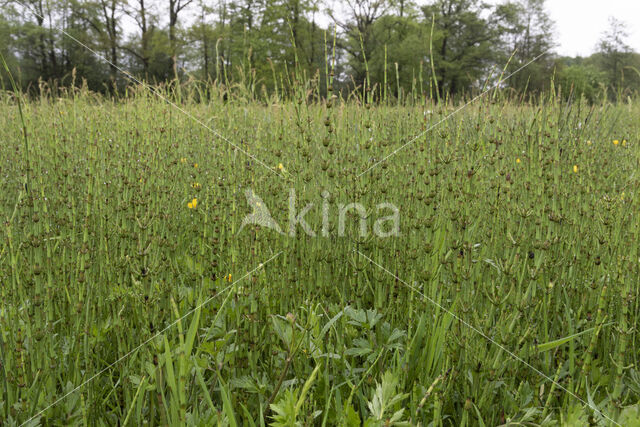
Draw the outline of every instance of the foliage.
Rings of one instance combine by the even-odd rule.
[[[416,91],[436,99],[452,97],[457,100],[474,95],[503,76],[524,68],[502,83],[529,100],[551,89],[558,59],[553,53],[554,25],[546,12],[544,0],[513,0],[495,3],[477,0],[431,0],[420,6],[414,1],[363,0],[343,1],[335,8],[319,0],[304,2],[297,0],[238,0],[213,3],[206,0],[172,0],[160,3],[142,0],[113,0],[43,1],[30,0],[21,2],[8,1],[0,21],[0,50],[21,88],[37,95],[42,81],[52,88],[87,85],[90,90],[113,94],[124,92],[129,85],[136,85],[119,68],[141,80],[156,84],[168,84],[176,78],[182,82],[196,80],[229,91],[242,86],[253,99],[289,98],[301,82],[314,82],[315,90],[325,98],[340,91],[344,97],[358,93],[369,101],[404,102],[409,94]],[[588,99],[596,99],[592,89],[604,85],[612,99],[632,96],[640,90],[639,56],[627,50],[625,26],[617,20],[603,37],[598,49],[588,62],[599,71],[570,69],[561,78],[563,85],[580,87]],[[0,74],[6,87],[6,73]]]
[[[603,95],[603,83],[605,79],[604,73],[600,71],[595,67],[591,65],[576,64],[561,68],[558,72],[557,83],[564,89],[566,97],[573,95],[579,97],[583,96],[591,103],[595,102]]]
[[[361,425],[488,425],[519,424],[612,425],[605,416],[624,425],[635,425],[640,394],[640,376],[637,371],[638,269],[639,109],[634,100],[612,104],[601,98],[592,105],[577,96],[564,101],[556,92],[544,93],[536,103],[524,104],[500,89],[443,121],[459,104],[434,101],[418,91],[407,91],[402,105],[365,105],[357,93],[349,100],[293,91],[291,100],[253,101],[247,88],[178,81],[153,88],[181,111],[143,87],[130,87],[126,96],[107,99],[84,88],[55,91],[44,82],[38,99],[19,98],[20,91],[1,92],[0,199],[0,417],[3,425],[118,425]],[[298,208],[314,203],[305,219],[317,233],[314,239],[298,228],[294,237],[256,226],[240,227],[249,209],[243,192],[248,187],[260,196],[280,225],[287,224],[289,189],[295,188]],[[376,204],[385,201],[400,207],[401,235],[384,238],[359,235],[359,220],[374,221]],[[366,217],[349,216],[344,236],[336,231],[336,204],[357,201],[367,207]],[[331,195],[328,236],[321,236],[323,191]]]

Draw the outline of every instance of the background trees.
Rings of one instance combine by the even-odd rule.
[[[553,23],[544,9],[545,0],[518,0],[504,5],[501,11],[504,17],[501,21],[505,27],[504,35],[506,52],[512,55],[511,60],[503,58],[509,65],[507,69],[510,74],[525,66],[522,70],[512,75],[509,85],[519,91],[527,90],[535,92],[548,88],[551,80],[550,72],[553,68],[554,59],[552,55],[543,55],[554,47],[553,28]],[[538,59],[530,63],[534,58]]]
[[[637,88],[640,83],[640,55],[631,51],[626,42],[629,36],[623,22],[611,17],[609,21],[609,28],[602,36],[598,48],[598,52],[593,59],[593,63],[606,74],[608,84],[614,95],[618,97],[623,96],[634,88]]]
[[[272,93],[292,82],[295,75],[314,79],[321,94],[326,94],[327,61],[335,62],[334,87],[345,90],[365,87],[366,81],[375,95],[402,99],[403,94],[418,90],[430,93],[434,97],[461,97],[476,93],[489,81],[495,81],[501,73],[511,74],[538,56],[547,53],[503,83],[528,97],[549,89],[553,77],[565,94],[583,95],[593,100],[601,96],[618,97],[640,90],[640,56],[629,49],[624,25],[615,19],[590,58],[559,58],[553,55],[553,23],[545,11],[544,0],[509,0],[493,5],[480,0],[430,0],[420,6],[412,0],[344,0],[330,4],[323,0],[304,1],[300,0],[32,0],[17,2],[4,0],[0,27],[0,50],[25,90],[37,88],[39,80],[60,85],[70,84],[73,70],[92,90],[113,91],[128,83],[116,68],[122,68],[142,79],[157,83],[175,78],[214,81],[227,86],[240,82],[258,93]],[[78,42],[94,50],[111,63],[99,59]]]
[[[430,6],[426,6],[422,9],[426,24],[434,24],[433,37],[430,52],[433,58],[437,87],[442,94],[448,93],[452,94],[467,91],[482,84],[483,77],[488,77],[491,67],[499,58],[499,50],[494,48],[495,44],[500,40],[501,33],[491,18],[483,18],[484,14],[489,15],[491,11],[486,3],[475,0],[437,0]]]

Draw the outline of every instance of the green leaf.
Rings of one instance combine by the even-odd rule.
[[[295,408],[296,412],[296,414],[299,412],[302,405],[304,403],[305,397],[307,393],[311,387],[319,370],[320,366],[321,365],[317,365],[310,376],[305,383],[303,387],[302,391]]]
[[[332,326],[344,313],[344,311],[341,311],[328,321],[323,328],[318,336],[319,339],[323,339],[328,330],[332,327]]]
[[[196,368],[195,371],[197,380],[203,391],[203,392],[205,399],[211,410],[212,414],[214,414],[217,412],[217,408],[214,405],[207,386],[201,372],[201,368]]]
[[[345,416],[343,425],[346,427],[360,427],[361,424],[359,415],[350,404],[346,406],[344,412]]]
[[[164,336],[165,352],[165,365],[167,373],[166,379],[172,391],[177,398],[178,392],[176,383],[173,363],[172,356],[169,343],[167,339],[166,335]]]
[[[291,339],[291,327],[283,320],[275,316],[271,317],[273,323],[275,332],[285,345],[288,349],[290,347]]]
[[[249,427],[256,427],[255,421],[253,419],[250,413],[244,404],[240,403],[240,405],[243,411],[245,418],[247,421],[249,425]]]
[[[229,423],[230,427],[237,427],[237,424],[233,410],[228,389],[218,371],[216,371],[220,384],[220,390],[221,396],[223,403],[223,411],[227,416]]]
[[[589,333],[597,328],[593,327],[588,329],[572,335],[562,338],[551,341],[541,344],[536,347],[537,352],[539,353],[550,350],[566,343],[580,336]],[[603,325],[603,327],[612,324],[610,323]]]

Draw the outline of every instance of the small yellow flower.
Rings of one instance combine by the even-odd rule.
[[[625,196],[625,192],[622,192],[620,197],[622,202],[623,200],[624,202]]]
[[[194,168],[198,168],[198,163],[194,163]]]
[[[197,203],[198,203],[196,198],[195,197],[192,201],[187,204],[189,209],[195,209],[197,207]]]
[[[617,146],[619,144],[619,140],[613,140],[613,144]]]
[[[517,158],[516,160],[516,164],[517,162],[518,164],[522,162],[521,161],[520,158]]]
[[[579,166],[575,165],[573,167],[573,172],[576,173],[578,172],[578,167]]]
[[[231,282],[232,280],[232,276],[230,272],[226,278],[228,282]]]
[[[626,146],[627,141],[625,140],[622,141],[622,146]]]
[[[587,145],[591,145],[591,141],[589,139],[587,142]]]
[[[282,171],[284,168],[282,163],[279,163],[278,165],[278,169]]]
[[[186,158],[182,157],[180,160],[180,162],[184,164],[185,162],[186,164]]]
[[[201,184],[200,184],[196,182],[194,183],[192,183],[192,188],[196,189],[200,189],[201,188]]]

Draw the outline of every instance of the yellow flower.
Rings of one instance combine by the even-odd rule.
[[[232,280],[232,276],[230,272],[226,278],[228,282],[231,282]]]
[[[616,145],[620,144],[619,143],[619,140],[613,140],[613,144]]]
[[[278,169],[282,171],[284,168],[282,163],[279,163],[278,165]]]
[[[194,163],[194,168],[198,168],[198,163]]]
[[[587,145],[591,145],[591,141],[589,139],[587,142]]]
[[[621,195],[621,201],[624,201],[625,197],[625,192],[622,192]]]
[[[185,162],[186,164],[186,158],[182,157],[180,160],[180,162],[184,164]]]
[[[520,158],[517,158],[516,160],[516,164],[517,162],[518,164],[522,162],[521,161]]]
[[[573,167],[573,172],[576,173],[578,172],[578,167],[579,166],[575,165]]]
[[[201,185],[199,183],[195,182],[196,183],[192,183],[192,188],[196,189],[200,189],[201,187]]]
[[[188,203],[188,207],[189,209],[193,209],[197,207],[197,203],[198,203],[196,198],[195,198],[190,202]]]
[[[622,141],[622,146],[626,146],[627,141],[625,140]]]

